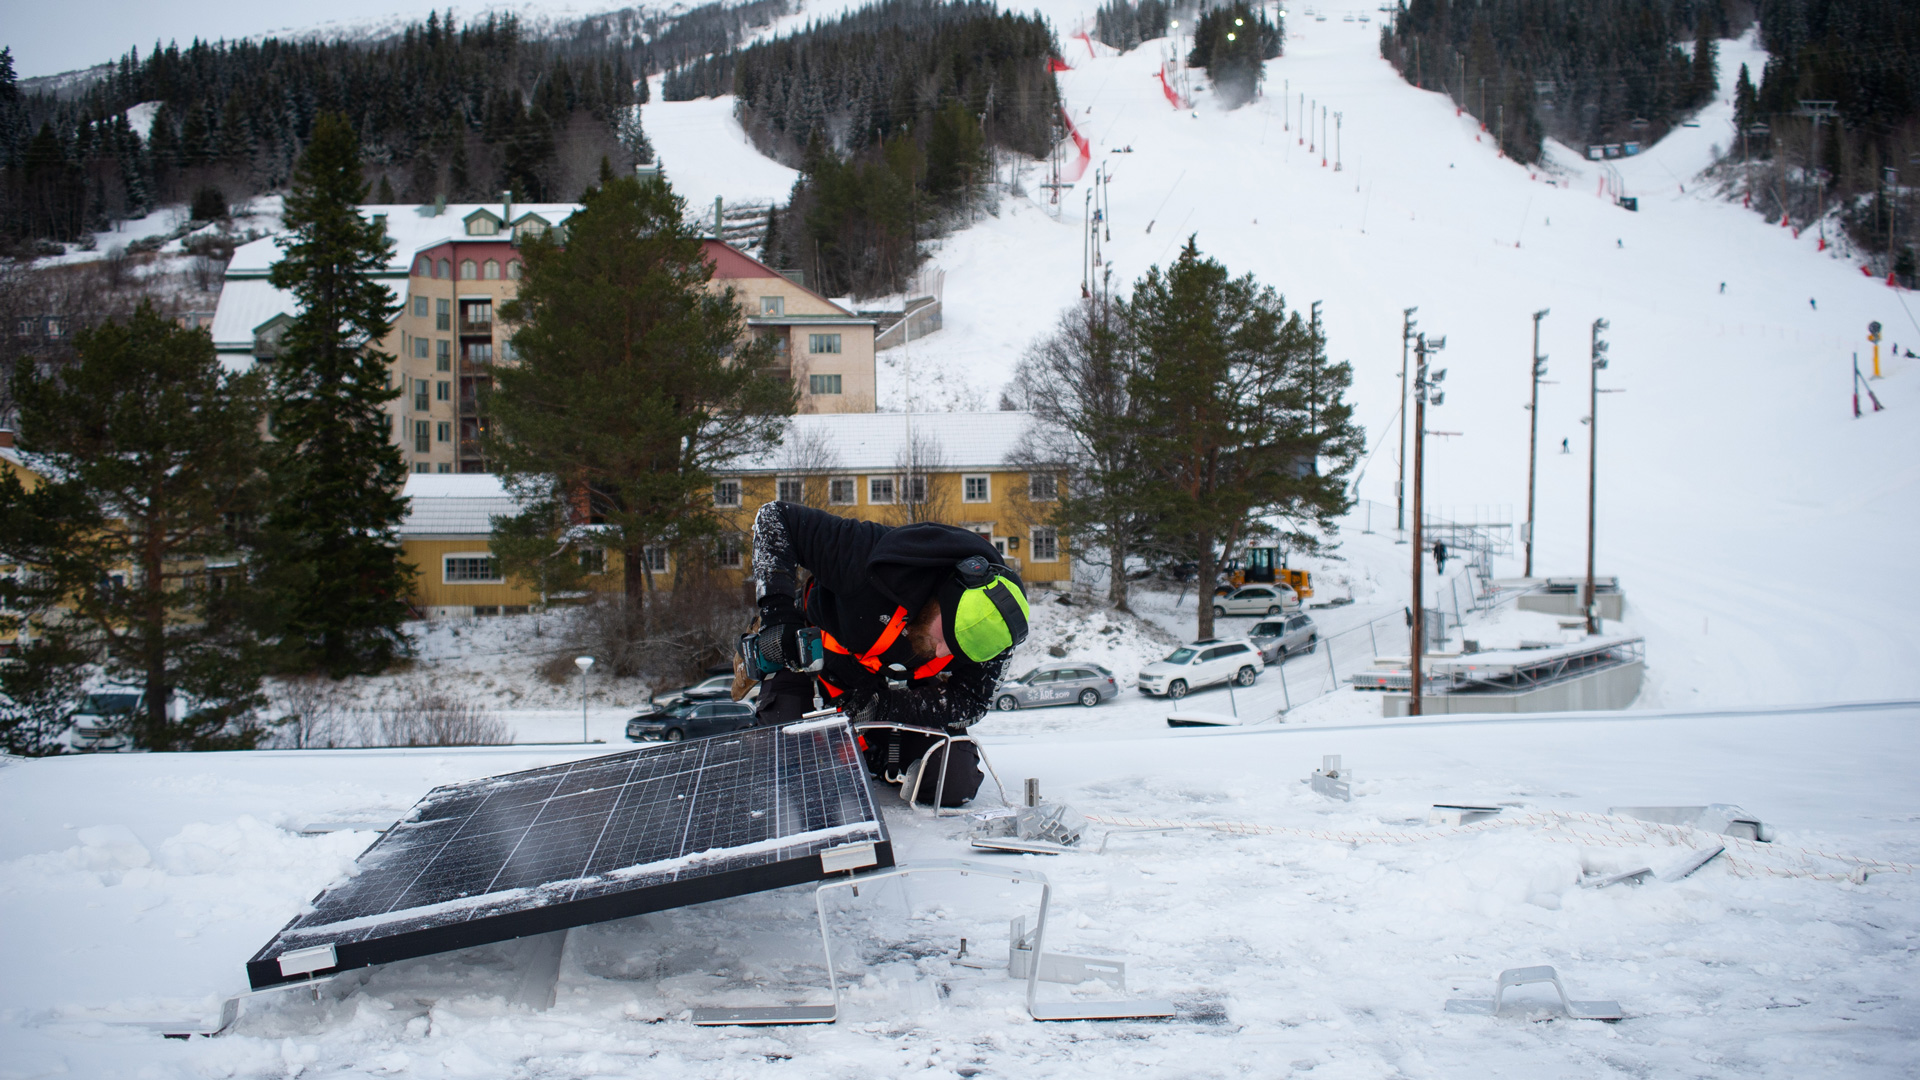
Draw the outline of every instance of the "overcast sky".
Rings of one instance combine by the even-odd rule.
[[[467,2],[458,6],[423,0],[151,0],[0,0],[0,44],[11,48],[17,74],[23,78],[57,74],[116,59],[131,47],[138,47],[144,56],[157,41],[176,41],[183,46],[195,39],[243,38],[279,31],[308,29],[330,22],[360,23],[406,17],[424,19],[432,9],[453,6],[462,21],[491,7],[537,6],[532,4]],[[570,9],[604,10],[620,3],[538,2],[541,11],[557,13]]]

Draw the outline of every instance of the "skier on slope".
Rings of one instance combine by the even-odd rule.
[[[945,732],[962,732],[987,712],[1008,655],[1027,635],[1029,608],[1020,579],[989,541],[965,529],[929,522],[894,527],[848,519],[791,503],[771,502],[760,507],[753,527],[753,565],[760,616],[756,642],[762,654],[778,662],[800,655],[799,633],[808,626],[819,629],[825,657],[818,675],[788,668],[763,679],[757,713],[760,724],[788,723],[815,707],[815,690],[857,722],[884,721],[927,731],[872,733],[862,744],[870,771],[887,782],[906,783],[914,766]],[[945,769],[944,804],[954,807],[972,797],[982,779],[972,744],[955,743]],[[736,662],[736,699],[752,683]],[[801,585],[802,569],[812,576]]]

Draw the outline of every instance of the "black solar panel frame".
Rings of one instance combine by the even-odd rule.
[[[720,863],[745,858],[748,864],[703,873],[692,867],[662,881],[638,876],[632,887],[508,910],[490,911],[477,904],[467,916],[428,925],[397,928],[432,916],[405,917],[406,906],[383,913],[396,929],[349,940],[351,933],[325,941],[303,932],[302,924],[320,917],[332,893],[353,888],[358,876],[329,886],[314,898],[313,909],[292,920],[246,964],[250,985],[257,990],[329,976],[344,971],[769,890],[820,881],[830,876],[822,867],[820,851],[841,843],[874,842],[873,867],[894,866],[892,847],[860,754],[853,746],[853,732],[842,722],[824,728],[795,732],[777,728],[758,728],[435,787],[400,823],[363,852],[357,865],[366,863],[403,828],[432,829],[435,808],[496,785],[531,797],[525,805],[544,804],[575,776],[635,761],[645,755],[670,755],[704,751],[729,740],[825,738],[848,746],[831,768],[839,785],[853,785],[868,816],[841,826],[871,825],[871,835],[799,841],[761,862],[756,853],[728,856],[724,847],[705,862]],[[279,956],[323,943],[335,946],[335,963],[312,973],[281,974]],[[543,795],[534,789],[543,773],[558,779]],[[780,832],[760,843],[810,830]],[[511,854],[501,865],[501,874],[513,861]],[[600,815],[611,821],[611,809]]]

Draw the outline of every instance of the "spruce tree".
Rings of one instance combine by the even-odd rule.
[[[279,356],[272,362],[270,466],[275,494],[268,520],[282,665],[291,671],[322,671],[334,677],[382,671],[406,644],[402,628],[413,569],[404,563],[396,529],[407,509],[399,493],[405,473],[383,405],[400,395],[388,382],[389,357],[372,348],[386,333],[396,304],[390,291],[372,275],[384,268],[392,245],[381,222],[368,220],[356,208],[368,195],[359,160],[359,144],[345,116],[324,113],[316,123],[285,203],[286,255],[269,271],[272,284],[295,295],[298,311],[280,339]]]
[[[585,194],[582,208],[565,222],[564,244],[551,235],[522,242],[525,268],[517,298],[502,307],[501,318],[519,327],[512,340],[519,363],[495,370],[497,386],[485,402],[488,459],[529,508],[518,517],[496,519],[493,549],[509,575],[546,591],[578,587],[581,547],[598,547],[621,556],[628,610],[644,617],[658,583],[644,553],[653,546],[698,556],[723,526],[714,513],[714,474],[732,461],[777,445],[796,403],[792,384],[767,370],[773,357],[767,343],[742,344],[748,328],[731,289],[714,290],[701,238],[686,222],[684,202],[662,180],[615,176]]]
[[[185,330],[144,303],[127,323],[109,323],[76,335],[77,363],[49,375],[22,364],[13,383],[21,421],[21,454],[47,480],[31,489],[17,482],[0,485],[0,547],[31,574],[42,598],[58,597],[67,617],[51,621],[49,644],[69,651],[94,645],[112,678],[141,687],[145,707],[129,722],[135,746],[153,751],[250,747],[259,734],[244,718],[259,701],[260,652],[252,631],[253,589],[245,566],[263,493],[260,427],[264,399],[259,375],[224,373],[205,330]],[[57,676],[60,656],[38,657]],[[190,709],[169,708],[183,691]]]
[[[1223,265],[1201,255],[1191,237],[1170,269],[1152,268],[1135,287],[1126,309],[1127,331],[1134,352],[1128,392],[1136,418],[1136,451],[1155,472],[1139,503],[1155,522],[1161,549],[1196,562],[1200,597],[1211,597],[1221,559],[1265,530],[1261,520],[1277,515],[1313,523],[1318,534],[1331,532],[1333,517],[1348,507],[1344,481],[1361,448],[1363,436],[1343,398],[1352,376],[1348,364],[1327,365],[1323,337],[1274,291],[1248,275],[1232,279]],[[1213,636],[1213,609],[1204,600],[1199,606],[1198,638]],[[1298,527],[1285,538],[1298,549],[1313,549],[1317,535]]]

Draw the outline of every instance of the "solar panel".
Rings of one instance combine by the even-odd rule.
[[[893,864],[891,846],[850,727],[840,717],[676,743],[435,788],[359,858],[354,875],[327,888],[247,963],[254,990],[324,974],[823,879],[833,872]]]

